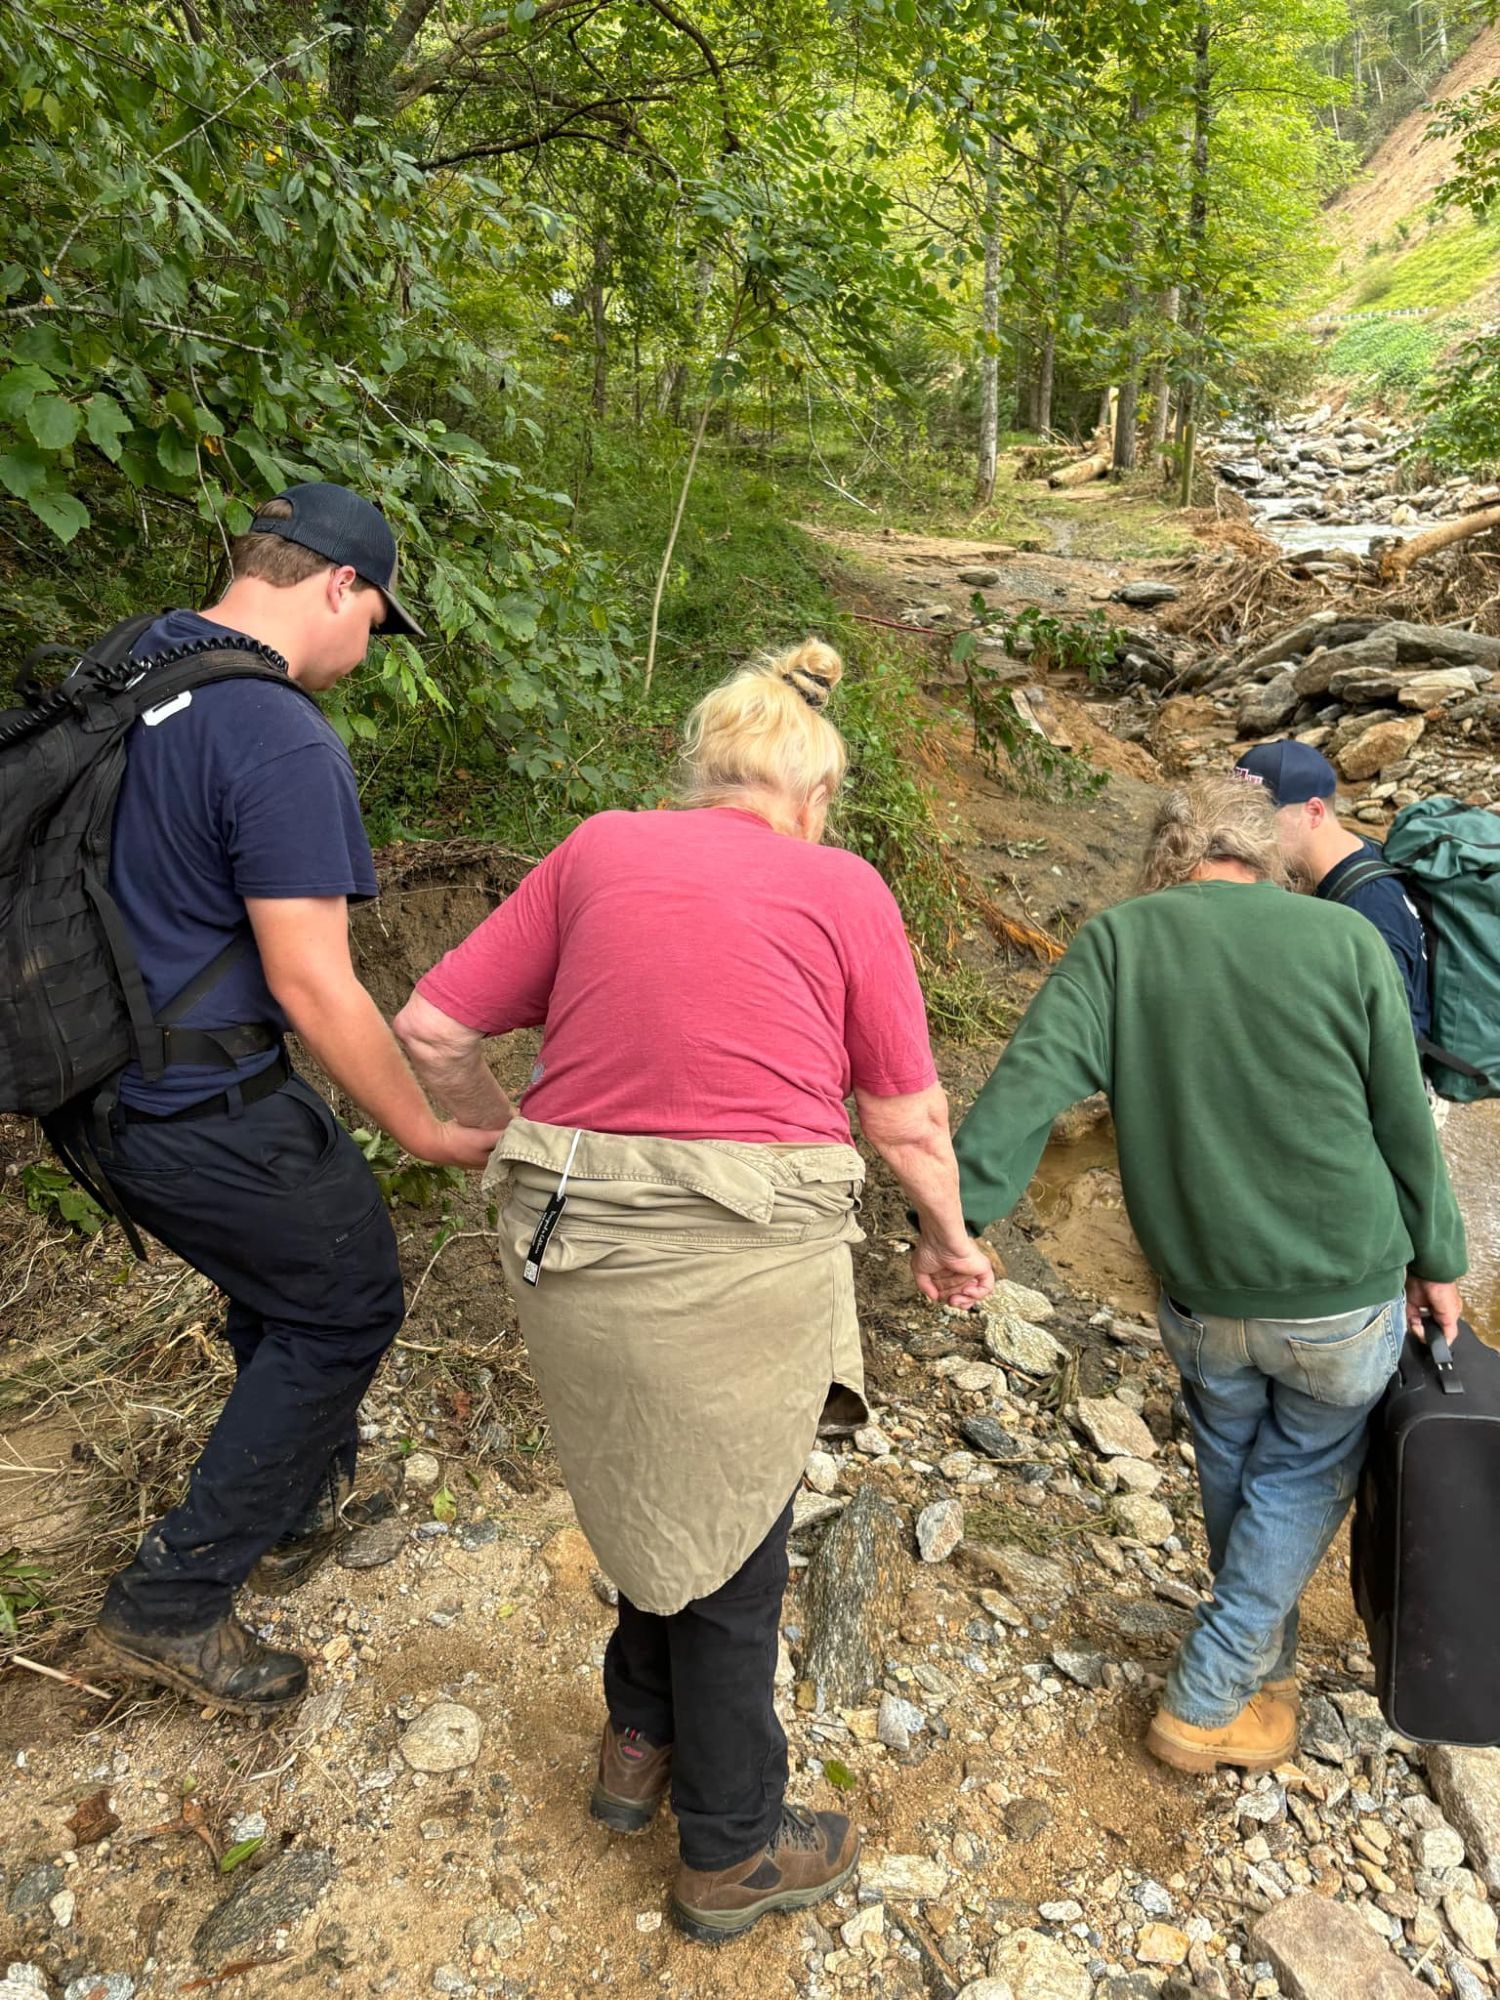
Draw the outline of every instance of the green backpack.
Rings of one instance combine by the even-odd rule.
[[[1400,879],[1420,914],[1427,936],[1432,1004],[1431,1039],[1418,1037],[1427,1075],[1438,1095],[1459,1103],[1500,1095],[1500,817],[1486,809],[1466,807],[1453,798],[1437,796],[1416,803],[1399,812],[1386,838],[1383,861],[1370,860],[1349,871],[1348,887],[1388,874]]]

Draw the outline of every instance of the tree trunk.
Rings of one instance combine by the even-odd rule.
[[[1212,110],[1212,26],[1207,4],[1200,4],[1194,35],[1193,132],[1191,163],[1191,188],[1188,219],[1189,265],[1184,292],[1183,320],[1188,367],[1179,384],[1178,413],[1183,460],[1181,493],[1183,506],[1190,504],[1193,460],[1197,436],[1197,402],[1195,372],[1206,321],[1203,268],[1208,212],[1208,180]]]
[[[1127,256],[1128,272],[1122,308],[1122,322],[1127,338],[1127,358],[1117,406],[1113,445],[1113,470],[1120,474],[1137,469],[1137,433],[1142,363],[1142,343],[1140,325],[1141,292],[1138,271],[1141,241],[1141,220],[1137,211],[1129,223]],[[1143,115],[1139,94],[1132,92],[1128,115],[1128,128],[1138,127]]]
[[[607,413],[608,371],[608,328],[605,284],[609,269],[610,245],[602,231],[595,235],[593,250],[593,266],[589,294],[589,304],[593,349],[593,369],[591,403],[595,415],[602,419]]]
[[[1169,402],[1168,372],[1169,358],[1165,347],[1153,362],[1149,382],[1151,405],[1150,447],[1153,457],[1160,458],[1165,448],[1168,426]],[[1180,304],[1180,289],[1174,284],[1161,294],[1159,304],[1162,317],[1168,326],[1177,324]]]
[[[1096,430],[1107,438],[1112,434],[1117,397],[1117,390],[1112,386],[1107,386],[1102,390]]]
[[[330,25],[344,25],[346,32],[335,37],[329,42],[328,71],[329,95],[336,111],[348,123],[363,110],[368,66],[373,0],[335,0],[329,11]]]
[[[1056,327],[1049,323],[1044,336],[1037,379],[1037,418],[1035,427],[1038,432],[1044,434],[1050,431],[1052,426],[1052,409],[1055,375],[1056,345]]]
[[[998,461],[999,303],[1001,246],[998,207],[998,141],[992,136],[989,142],[989,157],[987,174],[982,313],[981,398],[977,473],[975,497],[980,506],[987,506],[994,498]]]

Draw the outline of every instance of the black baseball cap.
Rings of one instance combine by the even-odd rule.
[[[287,519],[256,515],[251,524],[251,533],[273,534],[322,556],[336,567],[351,566],[360,578],[379,590],[387,608],[381,631],[423,639],[427,635],[397,599],[392,588],[397,570],[397,549],[394,535],[381,510],[370,501],[340,485],[318,482],[295,485],[275,497],[293,509]]]
[[[1253,746],[1239,759],[1232,774],[1265,785],[1278,809],[1318,799],[1330,800],[1336,795],[1337,775],[1331,763],[1310,745],[1289,738],[1281,741]]]

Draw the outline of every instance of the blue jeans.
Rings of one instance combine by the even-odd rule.
[[[1182,1377],[1183,1396],[1192,1426],[1214,1587],[1171,1669],[1163,1702],[1169,1713],[1201,1728],[1231,1722],[1264,1681],[1295,1673],[1298,1600],[1342,1522],[1353,1497],[1365,1453],[1367,1420],[1396,1366],[1406,1326],[1404,1300],[1329,1318],[1302,1320],[1239,1319],[1189,1313],[1163,1294],[1158,1311],[1163,1341]]]

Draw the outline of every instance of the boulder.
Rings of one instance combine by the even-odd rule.
[[[1170,583],[1148,580],[1127,582],[1111,593],[1112,600],[1136,608],[1150,608],[1175,601],[1180,593],[1178,587]]]
[[[879,1678],[889,1634],[898,1627],[912,1569],[901,1518],[893,1504],[866,1482],[828,1528],[807,1569],[804,1584],[806,1643],[803,1670],[831,1706],[856,1706]]]
[[[1337,761],[1341,775],[1352,781],[1362,781],[1372,777],[1409,755],[1426,730],[1425,720],[1419,715],[1376,724],[1356,737],[1354,741],[1341,751]]]
[[[1416,673],[1404,678],[1396,697],[1402,707],[1418,710],[1428,710],[1456,697],[1472,695],[1478,691],[1479,677],[1472,667],[1455,667]],[[1482,668],[1479,673],[1485,679],[1491,678]]]
[[[1256,1922],[1250,1937],[1256,1956],[1270,1960],[1287,2000],[1423,2000],[1428,1991],[1350,1905],[1304,1890],[1288,1897]]]
[[[1398,664],[1395,640],[1385,640],[1378,631],[1341,643],[1335,643],[1334,628],[1330,627],[1330,636],[1316,652],[1310,654],[1296,670],[1296,685],[1299,699],[1326,693],[1335,677],[1359,670],[1376,670],[1392,674]]]
[[[1296,688],[1296,672],[1287,668],[1263,686],[1252,688],[1242,701],[1238,712],[1237,723],[1241,735],[1264,735],[1277,728],[1289,719],[1296,709],[1301,698]]]

